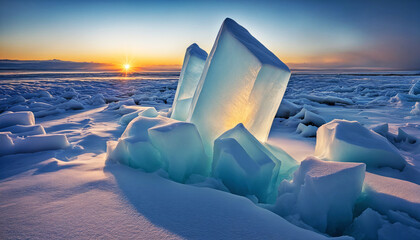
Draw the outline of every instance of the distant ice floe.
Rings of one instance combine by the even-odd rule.
[[[390,99],[390,102],[398,105],[402,105],[405,103],[410,103],[414,102],[416,104],[413,106],[413,110],[410,113],[414,115],[418,115],[416,109],[420,100],[420,80],[418,81],[412,85],[408,93],[409,94],[403,93],[399,93]]]
[[[23,112],[5,112],[0,115],[0,156],[21,153],[29,153],[48,150],[64,149],[70,146],[70,145],[65,135],[61,134],[46,134],[44,128],[40,125],[35,125],[35,118],[33,113],[28,111]]]
[[[355,103],[351,100],[352,99],[336,97],[332,96],[326,96],[320,97],[322,96],[308,95],[298,95],[295,97],[301,98],[305,98],[309,100],[323,104],[332,105],[340,104],[347,105],[351,105]]]
[[[409,93],[407,94],[414,95],[420,95],[420,80],[418,81],[414,84],[413,85],[410,89]]]
[[[286,126],[295,127],[296,127],[296,133],[297,133],[304,137],[315,137],[317,131],[319,127],[326,123],[325,119],[321,116],[313,112],[308,110],[307,108],[303,107],[299,112],[293,115],[289,115],[289,117],[285,120],[283,122]],[[294,111],[292,112],[294,112],[298,109],[294,107],[294,106],[287,103],[286,107],[287,106],[293,106],[293,107]],[[280,108],[282,108],[281,105]],[[288,111],[291,112],[293,111]]]

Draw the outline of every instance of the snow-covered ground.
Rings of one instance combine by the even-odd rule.
[[[153,106],[162,114],[168,112],[174,98],[179,72],[146,72],[123,77],[116,73],[53,73],[19,72],[0,74],[0,113],[26,111],[32,111],[36,121],[28,126],[41,125],[46,136],[65,134],[71,146],[56,150],[41,151],[35,147],[28,153],[0,155],[0,239],[85,239],[89,238],[148,239],[320,239],[327,237],[319,228],[309,226],[293,215],[288,215],[277,205],[270,206],[254,203],[252,197],[247,198],[215,189],[218,183],[212,182],[205,184],[181,184],[168,180],[165,172],[146,173],[117,163],[106,162],[106,142],[118,140],[126,126],[120,123],[123,109],[121,105]],[[412,237],[420,232],[420,114],[415,104],[420,101],[420,97],[409,93],[415,83],[420,80],[418,73],[368,74],[306,74],[292,74],[284,97],[283,110],[278,112],[269,136],[268,143],[281,148],[299,162],[315,152],[316,130],[325,123],[335,119],[356,120],[365,127],[382,133],[410,165],[402,171],[389,168],[367,168],[362,196],[366,199],[356,206],[354,221],[343,233],[362,239],[359,234],[367,234],[376,238],[392,238],[393,234],[403,231]],[[14,127],[0,119],[0,132],[17,131]],[[389,132],[380,131],[382,124],[388,124]],[[18,143],[22,137],[15,133],[12,139]],[[317,164],[317,160],[307,159],[308,164]],[[299,185],[295,184],[289,189],[299,189]],[[364,220],[374,225],[367,228]],[[411,137],[407,137],[398,131],[406,133]],[[332,174],[329,181],[335,181]],[[361,179],[348,179],[357,182]]]

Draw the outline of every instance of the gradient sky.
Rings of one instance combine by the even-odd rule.
[[[57,59],[72,61],[88,61],[121,64],[128,61],[137,66],[164,65],[181,65],[186,47],[195,42],[209,53],[223,19],[229,16],[246,28],[259,40],[283,61],[293,68],[385,68],[407,70],[420,70],[420,1],[370,1],[366,0],[344,1],[248,1],[197,1],[89,1],[38,1],[0,0],[0,59],[38,60]]]

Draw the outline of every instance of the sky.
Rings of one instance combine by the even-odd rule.
[[[127,62],[137,67],[164,66],[172,67],[181,65],[187,47],[192,43],[196,43],[209,53],[211,49],[221,24],[226,17],[232,18],[245,28],[292,69],[311,68],[336,69],[340,68],[420,70],[420,1],[371,1],[367,0],[341,1],[263,1],[244,0],[182,1],[106,1],[80,1],[76,0],[40,1],[0,0],[0,59],[29,60],[43,60],[58,59],[68,61],[95,62],[112,64],[119,66]]]

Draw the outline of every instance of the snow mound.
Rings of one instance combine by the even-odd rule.
[[[416,240],[420,239],[420,230],[412,227],[406,226],[402,224],[397,222],[398,223],[384,225],[378,232],[378,239],[383,240],[393,240],[397,239],[412,240]]]
[[[267,138],[275,115],[285,92],[290,76],[290,69],[255,38],[244,28],[231,19],[226,18],[221,27],[213,47],[209,55],[192,101],[191,110],[187,120],[195,124],[200,133],[208,155],[212,154],[214,140],[223,133],[241,123],[260,141],[265,142]]]
[[[387,221],[377,212],[369,208],[367,208],[362,214],[355,219],[345,232],[347,234],[354,237],[355,239],[360,240],[378,239],[378,230],[382,228],[382,227]]]
[[[306,137],[316,137],[316,133],[318,129],[316,126],[310,125],[306,125],[302,123],[299,123],[298,128],[297,126],[296,132],[300,134],[301,136]]]
[[[412,95],[420,95],[420,81],[417,81],[410,89],[409,94]]]
[[[370,173],[366,173],[364,188],[364,204],[373,209],[385,215],[387,214],[389,210],[404,212],[418,221],[420,221],[420,186],[414,183],[402,180],[382,176]]]
[[[234,128],[229,130],[216,139],[214,144],[213,167],[213,176],[222,180],[223,184],[233,193],[244,196],[253,195],[257,197],[260,202],[274,202],[277,195],[277,189],[281,181],[280,174],[281,161],[278,159],[247,130],[243,124],[239,124]]]
[[[50,150],[63,149],[69,147],[70,145],[65,135],[61,134],[47,134],[43,135],[28,136],[25,138],[18,138],[14,141],[15,147],[17,153],[28,153],[41,151]]]
[[[409,112],[413,115],[420,115],[420,102],[416,102],[411,111]]]
[[[43,127],[43,126],[37,124],[35,125],[17,125],[4,128],[0,130],[4,132],[10,132],[14,134],[12,135],[19,136],[40,135],[42,135],[46,134],[46,133]]]
[[[396,134],[389,132],[389,129],[388,124],[381,124],[383,125],[379,125],[372,129],[375,132],[388,139],[388,141],[398,148],[405,150],[411,150],[419,147],[420,145],[419,141],[416,137],[409,134],[400,127],[398,129],[398,133]]]
[[[345,162],[365,162],[368,168],[389,167],[401,170],[407,165],[404,159],[399,153],[398,149],[390,143],[387,139],[376,133],[367,129],[355,121],[349,121],[336,119],[326,124],[325,124],[318,129],[315,150],[315,156],[332,161]]]
[[[117,109],[119,110],[117,110],[120,115],[125,115],[136,111],[143,108],[142,106],[132,105],[122,105]]]
[[[193,97],[195,92],[202,73],[204,68],[205,62],[207,58],[207,53],[196,44],[194,43],[188,47],[185,55],[184,60],[179,79],[176,93],[174,98],[173,107],[173,112],[171,118],[182,121],[184,121],[187,119],[190,109]]]
[[[107,142],[107,159],[117,161],[134,168],[140,168],[148,172],[152,172],[162,168],[168,172],[170,178],[178,182],[185,182],[191,174],[209,175],[210,169],[210,160],[204,153],[204,151],[200,136],[194,124],[180,121],[160,116],[153,118],[138,116],[130,122],[121,137],[117,142]]]
[[[297,133],[304,137],[315,137],[317,132],[318,128],[319,127],[326,123],[325,119],[321,116],[313,112],[308,110],[304,107],[300,110],[300,111],[293,116],[284,121],[284,124],[288,126],[295,127],[297,126],[296,130],[296,134]]]
[[[138,106],[136,111],[129,113],[128,113],[124,115],[120,118],[119,123],[122,125],[126,125],[135,118],[139,116],[150,117],[156,117],[159,115],[155,108],[153,107],[142,107]]]
[[[70,145],[65,135],[59,134],[49,134],[28,136],[24,138],[19,137],[15,137],[9,132],[0,132],[0,156],[4,155],[22,153],[30,153],[48,150],[62,149],[66,148]]]
[[[69,100],[70,99],[71,99],[75,98],[79,96],[79,92],[78,94],[77,91],[73,88],[66,88],[61,96],[62,97]]]
[[[403,104],[405,102],[420,102],[420,95],[415,95],[402,93],[398,93],[398,94],[391,98],[390,101],[392,103]]]
[[[107,110],[116,110],[120,108],[120,107],[124,105],[128,106],[132,105],[136,105],[136,104],[133,98],[129,98],[129,99],[124,100],[110,103],[106,109]]]
[[[68,101],[64,103],[63,103],[58,107],[61,108],[68,110],[79,110],[84,109],[84,108],[83,104],[74,99],[72,99]]]
[[[333,235],[341,234],[348,225],[352,223],[354,205],[362,190],[363,182],[365,174],[365,164],[359,163],[348,163],[323,161],[313,157],[309,157],[302,162],[299,168],[295,173],[292,183],[284,181],[280,186],[279,194],[274,211],[282,215],[298,214],[305,223],[320,231]]]
[[[35,123],[35,118],[33,113],[29,111],[24,111],[20,112],[5,112],[1,114],[0,115],[0,128],[3,128],[16,125],[34,125]]]
[[[91,105],[97,106],[106,104],[106,102],[105,98],[102,94],[98,93],[99,94],[94,95],[90,100]]]
[[[285,99],[283,99],[279,107],[275,116],[275,117],[282,118],[288,118],[297,114],[302,108],[295,104]]]
[[[53,97],[48,91],[42,90],[40,91],[38,91],[37,94],[39,98],[52,99]]]
[[[304,112],[304,116],[302,120],[301,119],[301,123],[306,124],[304,125],[310,126],[308,125],[319,127],[326,123],[326,122],[321,116],[310,111],[309,110],[305,110]]]

